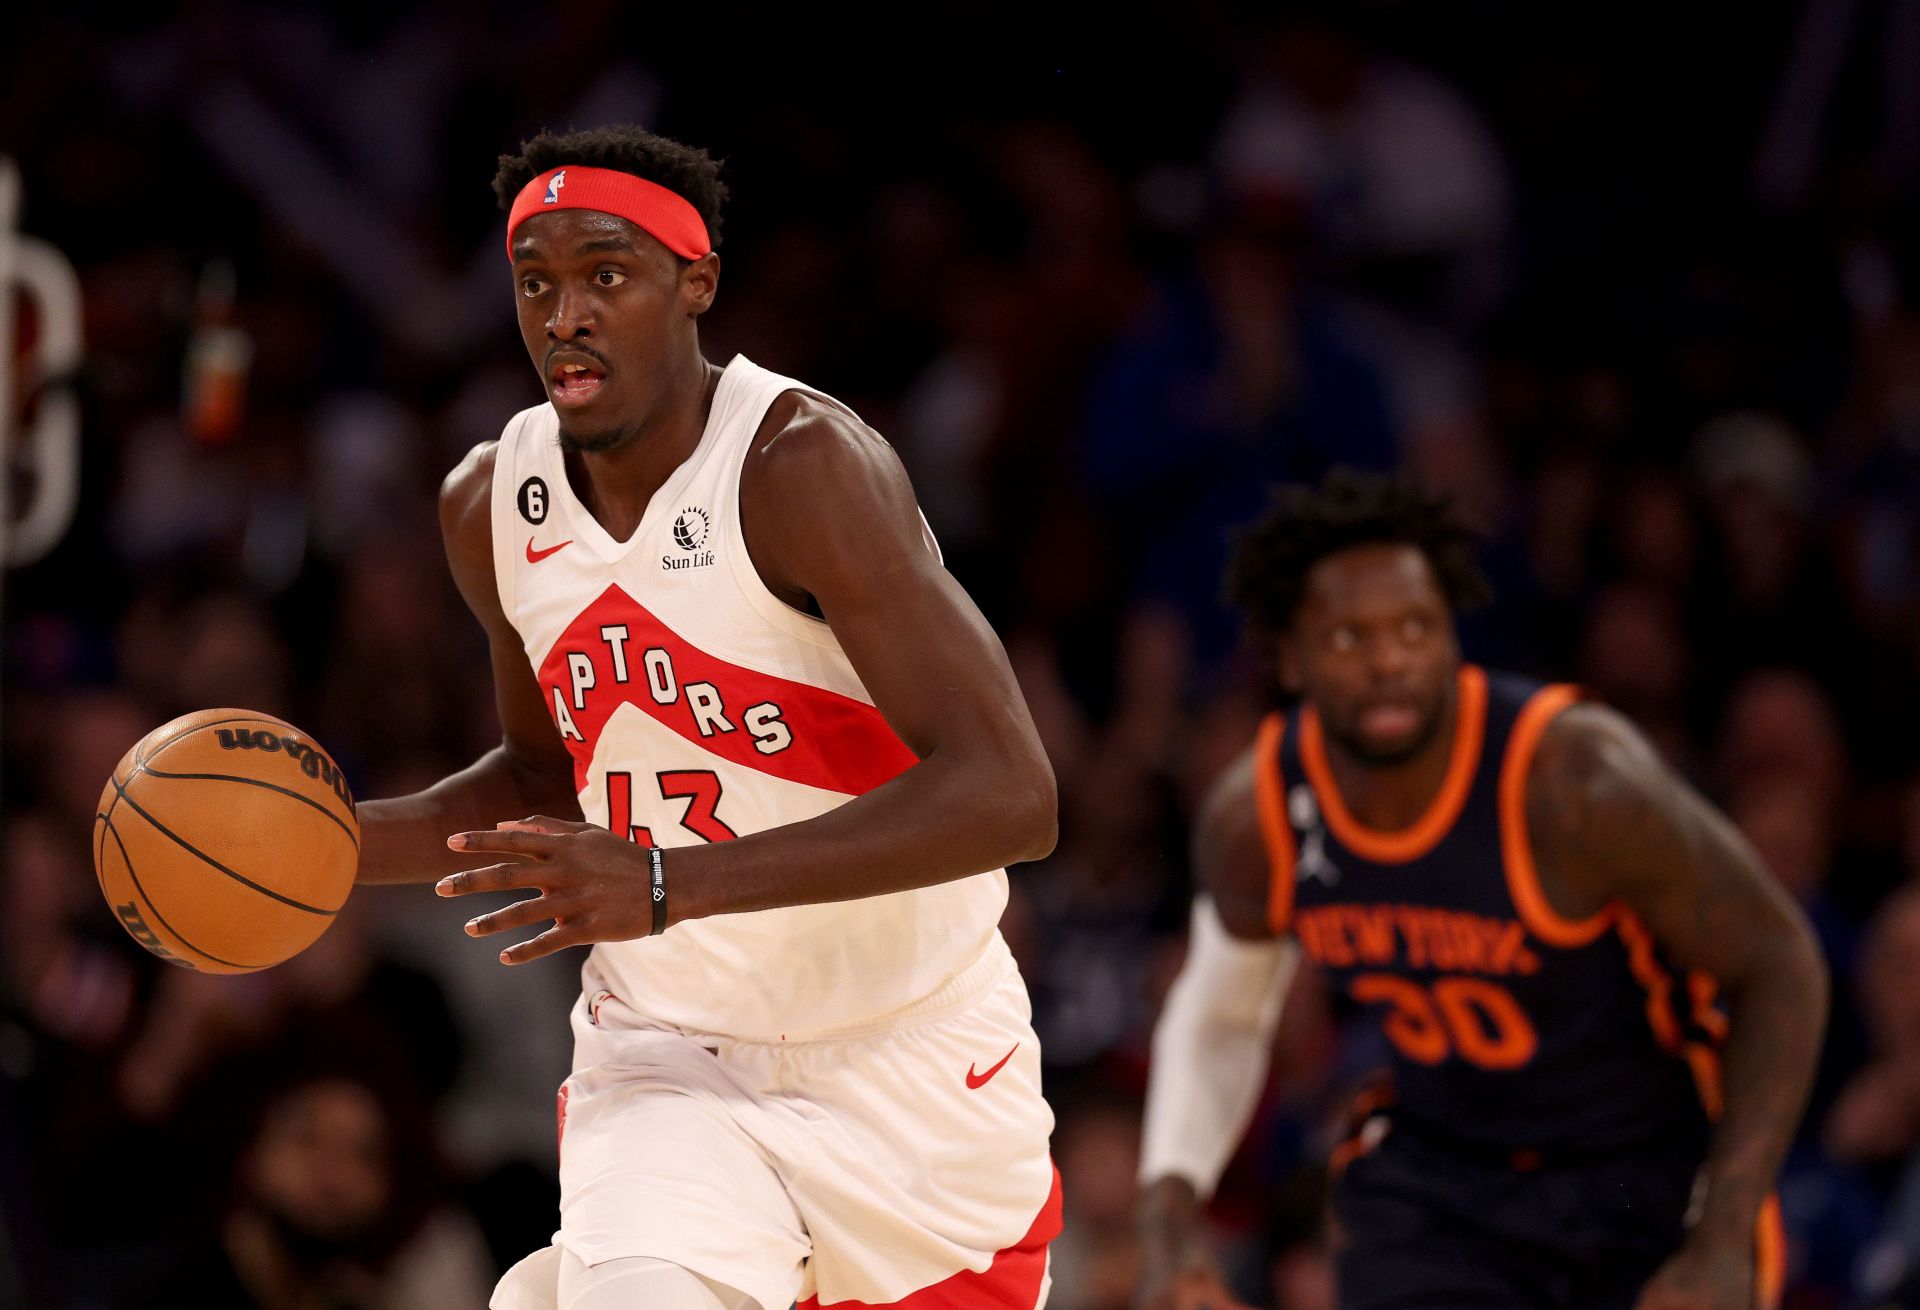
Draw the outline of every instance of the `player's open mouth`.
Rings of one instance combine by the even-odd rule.
[[[1400,738],[1410,734],[1418,728],[1419,718],[1417,709],[1408,703],[1386,702],[1367,706],[1361,713],[1361,726],[1368,735],[1376,739]]]
[[[585,404],[595,397],[605,381],[605,375],[588,363],[570,361],[556,365],[550,376],[550,390],[554,404],[572,407]]]

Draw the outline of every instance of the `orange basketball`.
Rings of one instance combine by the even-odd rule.
[[[95,867],[103,893],[122,926],[149,951],[173,964],[209,973],[249,972],[278,964],[312,944],[332,922],[352,888],[358,862],[359,828],[349,787],[335,762],[299,729],[273,716],[237,709],[209,709],[180,717],[151,732],[123,757],[102,794],[94,830]]]

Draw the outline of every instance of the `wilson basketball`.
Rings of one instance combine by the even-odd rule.
[[[101,796],[94,832],[96,871],[103,893],[122,926],[147,950],[171,963],[209,973],[245,973],[278,964],[312,944],[332,922],[352,888],[358,861],[359,830],[350,790],[338,766],[311,738],[279,718],[239,709],[210,709],[183,716],[149,733],[122,758]]]

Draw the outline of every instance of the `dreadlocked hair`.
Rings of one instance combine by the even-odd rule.
[[[1404,543],[1424,553],[1451,607],[1456,612],[1490,601],[1492,590],[1474,562],[1475,534],[1456,514],[1450,497],[1429,493],[1411,478],[1364,473],[1343,468],[1334,470],[1318,486],[1292,485],[1277,487],[1269,513],[1238,534],[1226,577],[1226,597],[1245,612],[1254,627],[1272,634],[1288,630],[1304,594],[1307,574],[1321,559],[1353,547],[1377,543]]]
[[[535,176],[562,165],[597,167],[625,172],[666,187],[691,203],[704,222],[713,250],[721,246],[722,211],[729,189],[719,178],[721,167],[704,149],[688,146],[629,123],[564,134],[544,131],[522,143],[519,154],[500,156],[492,186],[501,210],[510,211],[518,194]]]

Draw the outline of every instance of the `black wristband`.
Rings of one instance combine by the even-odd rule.
[[[661,935],[667,925],[667,897],[663,850],[656,846],[648,848],[650,893],[652,907],[651,936]]]

